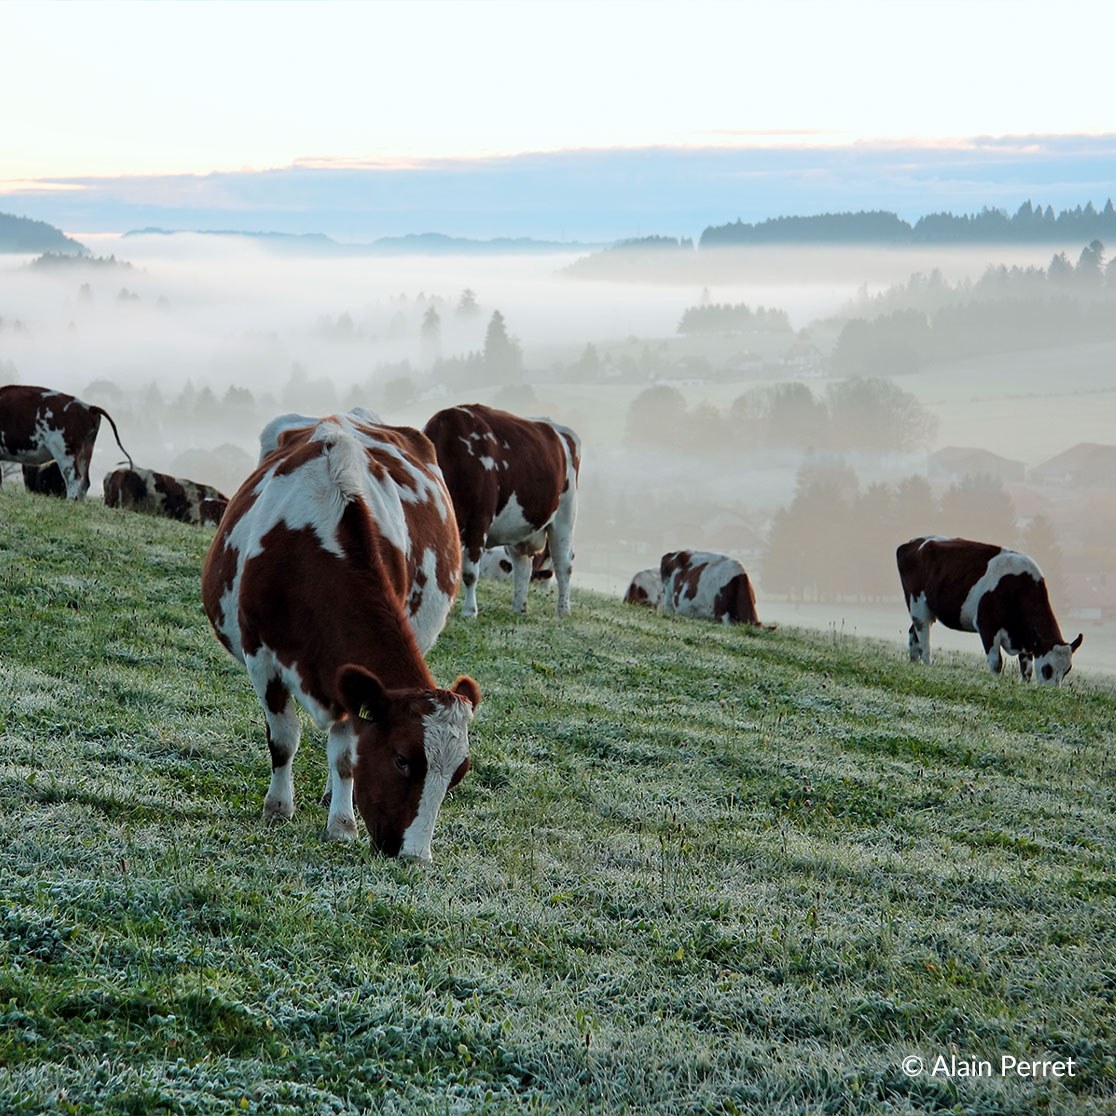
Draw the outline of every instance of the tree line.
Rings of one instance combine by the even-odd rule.
[[[884,378],[854,378],[830,383],[820,397],[806,385],[797,381],[755,388],[741,395],[725,411],[706,403],[690,407],[680,389],[663,383],[646,389],[633,399],[627,411],[625,439],[629,446],[737,456],[746,451],[790,447],[832,451],[865,450],[880,452],[908,451],[929,445],[936,430],[936,418],[911,394]]]
[[[780,243],[864,243],[892,245],[930,243],[1024,243],[1038,241],[1090,240],[1116,236],[1116,210],[1110,198],[1099,212],[1092,202],[1056,213],[1051,206],[1036,206],[1028,199],[1012,216],[1004,209],[986,207],[976,214],[937,213],[925,215],[912,224],[889,211],[861,211],[772,218],[755,223],[740,221],[705,228],[699,239],[699,248]]]
[[[934,362],[1046,347],[1070,337],[1080,342],[1116,341],[1116,314],[1112,313],[1116,292],[1116,266],[1105,264],[1103,243],[1095,239],[1083,249],[1075,266],[1062,252],[1054,256],[1048,268],[991,267],[974,283],[951,286],[935,271],[928,277],[914,275],[908,284],[893,288],[872,299],[861,297],[862,316],[850,319],[842,328],[831,359],[834,374],[875,376],[907,373]]]

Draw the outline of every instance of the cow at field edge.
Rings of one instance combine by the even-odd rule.
[[[460,578],[460,547],[452,505],[429,441],[415,429],[358,423],[337,415],[290,434],[233,496],[212,542],[202,574],[204,608],[221,643],[246,667],[264,713],[273,773],[263,809],[265,819],[282,820],[294,815],[292,764],[301,737],[294,698],[328,734],[329,786],[328,839],[351,840],[357,836],[354,801],[378,850],[409,859],[429,861],[435,820],[447,790],[463,778],[469,766],[468,727],[481,696],[475,681],[462,675],[447,689],[438,688],[423,657],[445,624]]]
[[[1001,673],[1004,655],[1018,655],[1021,676],[1029,680],[1034,669],[1041,683],[1059,684],[1072,667],[1072,655],[1084,641],[1081,633],[1071,642],[1065,641],[1050,605],[1046,582],[1038,566],[1029,556],[991,544],[962,539],[929,536],[913,539],[897,547],[896,560],[911,621],[909,632],[910,660],[931,662],[930,629],[936,619],[950,629],[979,633],[991,672]]]
[[[764,628],[757,617],[754,590],[749,577],[739,562],[724,555],[700,551],[683,550],[664,554],[659,568],[663,586],[661,608],[663,612],[714,620],[722,624],[741,623]]]
[[[66,482],[56,461],[52,460],[42,465],[23,465],[21,469],[26,490],[37,494],[48,495],[64,498],[67,494]]]
[[[0,461],[10,461],[25,465],[40,465],[54,460],[58,465],[65,483],[67,499],[83,499],[89,488],[89,468],[102,416],[109,421],[118,445],[131,466],[131,457],[123,447],[114,421],[105,409],[63,393],[44,388],[24,385],[8,385],[0,388]]]
[[[229,500],[223,497],[201,499],[199,509],[200,525],[205,526],[218,526],[228,506]]]
[[[316,425],[320,421],[319,417],[290,412],[277,416],[265,425],[259,435],[260,452],[258,461],[260,465],[267,456],[278,448],[282,437],[287,431]],[[365,424],[381,424],[382,420],[377,414],[359,406],[347,411],[347,417],[353,421]]]
[[[202,524],[201,503],[206,500],[228,500],[225,496],[212,486],[143,468],[120,468],[106,475],[103,484],[105,506],[174,519],[181,522],[198,525]]]
[[[525,613],[533,556],[549,546],[557,585],[556,614],[564,617],[570,610],[570,583],[580,461],[580,439],[572,430],[549,420],[531,420],[479,404],[451,407],[434,414],[424,428],[437,450],[438,460],[450,491],[461,532],[463,585],[462,612],[469,617],[477,615],[476,582],[483,549],[505,544],[513,554],[513,609]]]
[[[663,595],[663,583],[660,570],[655,568],[649,568],[638,572],[634,575],[623,597],[623,603],[641,605],[653,608],[659,608]]]

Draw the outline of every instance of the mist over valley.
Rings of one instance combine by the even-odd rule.
[[[579,431],[585,447],[574,583],[620,594],[633,574],[680,546],[719,550],[739,558],[756,581],[761,619],[886,638],[905,650],[906,614],[894,566],[894,545],[917,533],[964,534],[1027,548],[1047,570],[1056,610],[1065,625],[1086,630],[1082,669],[1116,670],[1116,644],[1104,623],[1116,610],[1116,591],[1107,588],[1116,548],[1115,518],[1116,476],[1075,446],[1114,443],[1116,338],[1093,320],[1110,314],[1116,291],[1101,245],[1092,261],[1084,244],[836,246],[764,245],[695,252],[632,251],[618,268],[607,251],[338,255],[290,253],[259,239],[180,233],[76,236],[91,251],[88,259],[0,255],[0,380],[56,387],[108,408],[135,463],[234,491],[255,464],[259,428],[279,412],[326,413],[360,404],[393,422],[419,426],[445,405],[476,401],[558,420]],[[93,457],[93,495],[121,455],[104,435]],[[940,632],[936,646],[978,652],[976,637]],[[1044,327],[1033,308],[1058,307]]]

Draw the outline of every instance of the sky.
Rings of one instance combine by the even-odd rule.
[[[419,173],[454,186],[407,220],[436,219],[463,179],[545,157],[550,185],[595,159],[595,178],[573,177],[589,195],[628,185],[634,172],[620,157],[650,150],[673,153],[680,165],[718,149],[736,155],[732,175],[766,177],[761,209],[777,203],[781,161],[805,154],[816,163],[796,171],[799,184],[814,171],[837,179],[846,157],[859,175],[865,152],[891,154],[882,183],[930,163],[916,207],[939,180],[950,200],[992,177],[989,137],[1081,137],[1104,150],[1101,181],[1110,168],[1116,114],[1104,46],[1116,37],[1116,4],[1078,0],[1059,3],[986,0],[877,0],[737,2],[407,0],[403,2],[73,2],[8,0],[0,4],[0,102],[7,106],[0,156],[0,210],[65,222],[68,231],[142,226],[149,218],[276,213],[287,231],[326,231],[314,218],[345,204],[331,192],[298,194],[310,181],[389,181],[381,213],[408,199]],[[613,217],[576,228],[559,212],[546,235],[589,236],[673,231],[646,222],[700,219],[700,198],[684,201],[677,181],[646,214],[621,229]],[[426,231],[357,208],[335,235]],[[440,232],[494,235],[492,217],[508,209],[501,189],[487,183],[493,213],[480,221],[448,219]],[[503,230],[506,235],[538,235],[536,211]],[[520,174],[506,198],[539,189],[537,180]],[[1072,169],[1065,184],[1079,203],[1089,199]],[[682,176],[691,195],[704,170]]]

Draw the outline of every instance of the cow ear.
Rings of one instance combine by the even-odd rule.
[[[389,718],[390,702],[387,693],[379,679],[361,666],[350,664],[339,669],[336,681],[336,686],[345,709],[350,715],[385,726]]]
[[[1071,653],[1076,652],[1083,642],[1083,633],[1079,633],[1075,640],[1074,639],[1070,645]]]
[[[474,709],[478,706],[481,700],[481,691],[475,680],[465,674],[457,678],[450,688],[451,692],[466,700]]]

